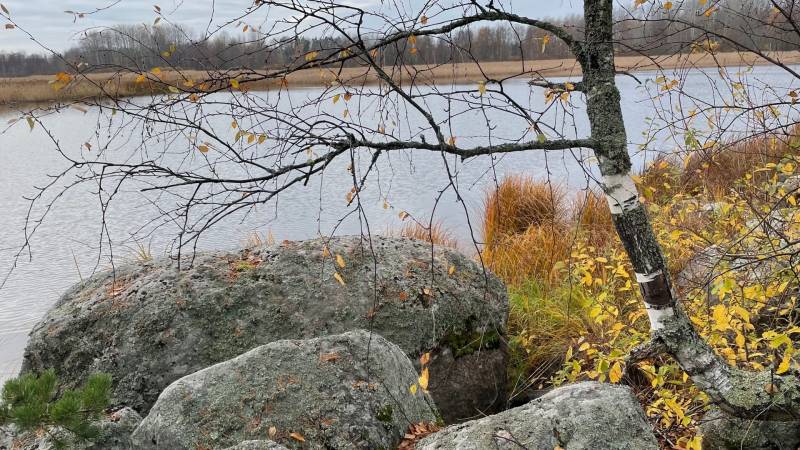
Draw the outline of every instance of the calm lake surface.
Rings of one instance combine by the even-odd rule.
[[[450,158],[447,163],[456,171],[461,203],[450,189],[437,201],[437,194],[448,185],[442,156],[430,152],[396,153],[383,161],[378,175],[362,195],[365,219],[346,206],[345,197],[352,183],[344,162],[326,171],[325,176],[283,194],[278,201],[220,223],[199,241],[199,250],[230,250],[241,245],[252,231],[273,235],[276,240],[296,240],[331,234],[382,233],[402,225],[397,212],[406,211],[425,223],[432,216],[452,230],[466,252],[475,252],[469,226],[479,241],[481,205],[486,191],[504,174],[527,173],[576,190],[595,186],[591,170],[586,170],[583,163],[592,163],[592,155],[586,152],[530,152],[497,158],[479,157],[463,163]],[[7,279],[0,292],[0,382],[17,373],[29,330],[69,286],[109,266],[109,248],[100,246],[101,235],[99,202],[96,195],[97,185],[82,185],[61,197],[33,238],[29,249],[11,271],[15,255],[24,241],[24,226],[29,203],[26,199],[49,180],[47,176],[64,170],[66,162],[54,149],[54,144],[39,126],[31,132],[24,120],[6,129],[6,122],[20,114],[0,111],[0,223],[0,281]],[[131,188],[108,210],[108,229],[115,244],[113,248],[114,261],[130,259],[139,244],[149,247],[154,257],[167,253],[177,230],[166,225],[154,231],[140,228],[159,213],[155,204]],[[650,95],[655,89],[655,73],[637,74],[649,91],[627,76],[618,78],[631,151],[639,168],[651,155],[639,148],[654,132],[646,119],[654,116],[655,107]],[[101,139],[107,131],[100,124],[108,114],[93,110],[86,113],[72,109],[42,119],[63,148],[78,151],[83,143]],[[701,101],[720,101],[726,97],[712,89],[717,70],[695,71],[685,77],[683,90]],[[485,122],[485,118],[465,113],[451,122],[460,145],[486,142]],[[798,87],[788,74],[772,68],[755,68],[747,78],[784,92]],[[574,121],[567,116],[551,116],[565,136],[585,136],[588,127],[578,96],[574,96],[578,107]],[[523,79],[508,85],[508,92],[526,105],[543,105],[542,90],[531,91]],[[492,134],[498,137],[518,136],[527,127],[518,121],[497,118]],[[656,133],[657,138],[646,147],[668,152],[677,147],[668,133]],[[319,89],[298,89],[292,92],[293,100],[316,97]],[[444,106],[433,103],[430,109],[440,115]],[[219,127],[230,127],[230,119],[219,120]],[[384,198],[392,205],[388,210],[383,207]],[[666,107],[692,107],[672,104]]]

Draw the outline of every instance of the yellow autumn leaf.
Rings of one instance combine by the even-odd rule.
[[[239,88],[240,90],[240,85],[239,81],[235,79],[231,79],[230,82],[231,87],[238,90]]]
[[[267,138],[266,134],[260,134],[258,138],[258,144],[263,144],[267,139]]]
[[[150,72],[155,75],[157,76],[161,74],[162,72],[160,68],[158,67],[153,67]]]
[[[417,384],[414,384],[409,387],[410,394],[415,395],[417,392],[417,388],[418,390]]]
[[[305,54],[305,61],[308,62],[314,61],[319,55],[319,52],[317,51],[312,51]]]
[[[146,75],[142,74],[139,74],[135,80],[135,81],[138,85],[138,83],[143,83],[146,79]]]
[[[621,380],[622,376],[622,368],[620,362],[615,362],[609,371],[609,380],[613,383],[617,383]]]
[[[452,276],[456,271],[456,267],[453,265],[449,266],[448,275]]]
[[[332,97],[333,104],[335,104],[339,101],[341,96],[340,94],[337,94]]]
[[[585,286],[591,286],[593,283],[593,277],[591,273],[587,271],[584,271],[579,282]]]
[[[322,255],[323,257],[327,257],[331,256],[331,253],[327,245],[326,244],[323,248]]]
[[[787,372],[790,368],[792,360],[791,355],[792,357],[792,349],[788,347],[786,351],[785,351],[781,362],[776,370],[776,374],[782,374]]]
[[[337,265],[341,268],[345,268],[346,264],[344,258],[339,254],[337,254],[336,257],[336,261]]]
[[[206,145],[201,145],[196,148],[202,153],[206,153],[209,151],[209,147]]]
[[[455,146],[456,142],[456,138],[453,136],[451,136],[448,140],[448,145],[453,146]]]
[[[738,347],[743,348],[745,347],[746,342],[745,338],[742,334],[737,332],[735,339],[735,342]]]
[[[352,93],[346,92],[343,97],[344,101],[349,102],[353,95],[351,94]]]
[[[337,272],[334,273],[334,278],[335,278],[337,282],[343,286],[347,285],[346,284],[342,276]]]
[[[483,96],[486,92],[486,82],[483,82],[483,81],[478,84],[478,90],[481,96]]]
[[[420,356],[420,364],[423,366],[427,365],[430,362],[431,356],[429,352],[427,352]]]
[[[673,3],[670,1],[668,1],[663,4],[663,8],[666,10],[670,10],[673,7]]]
[[[546,49],[547,44],[550,42],[550,37],[549,35],[545,35],[542,39],[541,52],[544,53]]]
[[[424,390],[427,391],[429,380],[429,370],[426,366],[425,368],[423,368],[421,373],[418,379],[419,386]]]
[[[248,144],[251,144],[255,142],[256,138],[256,137],[254,134],[250,133],[247,136],[247,140]]]

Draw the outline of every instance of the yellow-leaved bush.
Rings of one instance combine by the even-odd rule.
[[[633,387],[665,445],[692,450],[702,445],[696,428],[707,408],[707,400],[672,358],[661,356],[625,368],[624,358],[634,347],[649,340],[649,322],[628,260],[613,232],[606,205],[595,200],[575,201],[572,212],[565,210],[562,191],[548,203],[548,195],[541,194],[525,208],[492,209],[492,205],[504,205],[501,195],[509,195],[511,204],[518,205],[526,192],[546,193],[552,191],[516,176],[491,193],[486,204],[489,230],[482,258],[510,287],[509,344],[513,354],[510,387],[512,400],[528,391],[583,380],[625,383]],[[792,184],[798,165],[793,146],[785,145],[780,150],[772,149],[769,158],[750,157],[751,167],[736,166],[737,181],[712,175],[703,181],[704,171],[719,172],[713,158],[730,161],[731,155],[692,155],[689,164],[659,159],[636,180],[669,263],[673,284],[694,324],[719,354],[736,367],[785,373],[799,368],[797,348],[800,337],[800,308],[797,304],[800,267],[800,213],[795,196],[800,183]],[[569,221],[533,221],[526,227],[519,218],[501,216],[519,210],[529,217],[571,217]],[[500,227],[499,223],[513,223],[514,227]]]

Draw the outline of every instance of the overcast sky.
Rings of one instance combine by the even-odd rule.
[[[212,4],[215,11],[215,22],[219,23],[236,15],[252,4],[251,0],[122,0],[114,6],[73,23],[73,16],[63,11],[67,10],[87,12],[108,6],[114,0],[0,0],[3,5],[9,10],[14,21],[31,33],[43,44],[55,50],[63,50],[74,44],[80,32],[87,29],[125,23],[153,23],[155,16],[153,5],[158,4],[167,18],[172,22],[204,30],[211,16]],[[515,12],[537,18],[552,17],[581,12],[582,0],[503,0],[504,5],[512,7]],[[0,51],[12,51],[43,52],[42,48],[34,42],[20,30],[7,30],[3,26],[4,19],[0,19]],[[343,2],[365,6],[379,7],[381,0],[343,0]],[[420,3],[422,0],[401,0],[405,3]]]

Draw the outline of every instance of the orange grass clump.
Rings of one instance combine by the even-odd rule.
[[[440,223],[433,223],[430,228],[416,222],[405,223],[398,233],[389,232],[390,235],[398,235],[405,238],[419,240],[442,246],[453,248],[458,248],[458,241],[453,237],[451,232]]]
[[[495,189],[487,194],[483,227],[484,248],[482,254],[483,262],[507,283],[514,285],[535,277],[543,279],[549,279],[556,264],[568,255],[570,243],[564,236],[567,232],[566,220],[565,195],[563,189],[546,182],[538,182],[529,177],[517,175],[504,178]]]
[[[784,134],[774,133],[767,136],[755,136],[747,139],[730,142],[713,148],[694,151],[687,157],[681,180],[685,193],[696,193],[704,191],[713,198],[720,198],[730,192],[735,187],[735,183],[750,174],[756,182],[761,179],[770,175],[760,171],[766,164],[777,163],[787,156],[797,156],[800,132],[800,125],[795,125]]]
[[[611,214],[606,200],[604,194],[589,190],[578,194],[573,210],[572,221],[581,233],[587,236],[590,243],[596,246],[602,246],[609,241],[613,237],[615,232]]]
[[[565,227],[556,225],[530,226],[524,233],[507,235],[490,246],[486,246],[481,255],[486,265],[505,282],[512,286],[518,286],[532,279],[551,281],[560,276],[557,272],[558,263],[566,259],[573,244]]]
[[[564,199],[565,195],[562,188],[543,182],[538,182],[529,177],[521,175],[512,175],[503,179],[496,188],[488,194],[484,204],[485,215],[483,226],[483,233],[484,243],[490,248],[509,235],[522,234],[531,226],[556,225],[563,224],[565,217]]]

